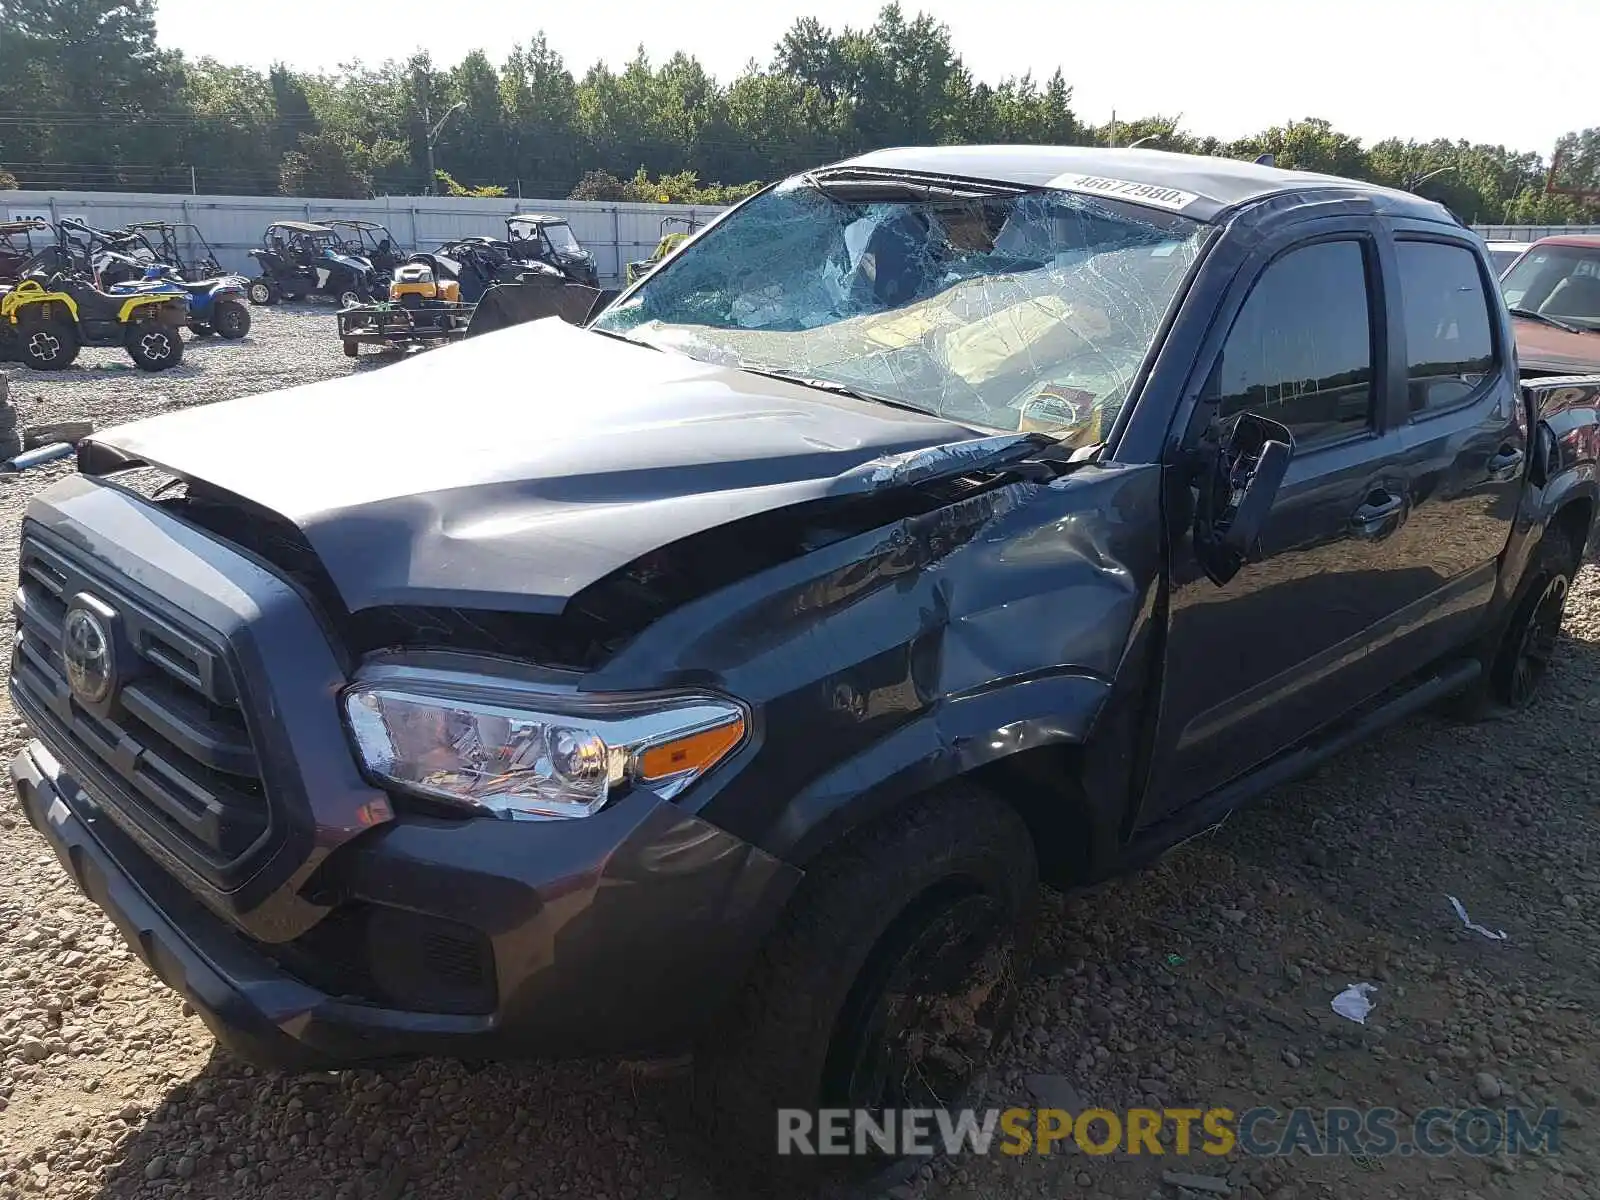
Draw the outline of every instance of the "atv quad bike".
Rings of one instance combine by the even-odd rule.
[[[660,227],[660,238],[652,254],[646,259],[628,262],[626,272],[626,283],[630,286],[650,271],[680,246],[701,227],[701,223],[692,217],[669,216],[662,219]],[[670,226],[683,224],[684,230],[669,232]]]
[[[249,333],[252,318],[246,299],[247,280],[240,276],[230,275],[187,281],[175,266],[157,265],[147,268],[140,280],[116,284],[107,290],[118,295],[138,294],[154,282],[170,283],[182,288],[189,298],[187,327],[198,337],[216,335],[229,340],[241,339]]]
[[[37,371],[56,371],[70,367],[82,346],[122,346],[140,369],[157,372],[177,366],[183,358],[182,329],[188,319],[188,297],[180,285],[166,280],[152,280],[134,292],[111,293],[100,290],[86,280],[72,275],[58,275],[45,281],[35,277],[23,280],[0,297],[0,335],[8,342],[6,355]]]
[[[286,221],[270,224],[264,233],[262,246],[248,252],[259,263],[260,273],[248,284],[251,304],[266,305],[318,296],[333,297],[343,308],[367,302],[382,291],[372,264],[367,259],[350,255],[338,233],[327,225],[306,222]]]

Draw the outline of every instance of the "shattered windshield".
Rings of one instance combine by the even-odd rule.
[[[1112,424],[1209,227],[1177,215],[1043,188],[1004,194],[904,188],[867,194],[801,178],[759,196],[723,220],[595,322],[596,328],[701,360],[837,385],[963,423],[1008,431],[1042,431],[1082,446],[1097,441]]]

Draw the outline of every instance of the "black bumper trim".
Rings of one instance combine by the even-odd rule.
[[[645,797],[603,833],[600,817],[573,823],[573,855],[546,853],[542,867],[528,865],[534,840],[505,849],[510,833],[548,841],[555,826],[491,822],[387,828],[367,844],[352,846],[343,885],[352,900],[374,891],[404,908],[490,920],[499,977],[499,1003],[493,1015],[463,1015],[402,1011],[329,995],[292,976],[136,848],[41,742],[32,742],[14,757],[10,772],[20,805],[83,892],[108,914],[134,953],[160,978],[186,998],[223,1046],[260,1065],[300,1070],[436,1055],[494,1058],[678,1052],[721,1010],[802,873],[665,802]],[[505,859],[520,859],[532,877],[510,875]],[[485,850],[494,844],[505,853],[498,864]]]

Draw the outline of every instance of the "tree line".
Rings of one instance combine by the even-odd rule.
[[[424,192],[725,203],[794,170],[884,145],[971,142],[1131,145],[1249,158],[1272,153],[1280,166],[1328,172],[1419,191],[1473,223],[1600,223],[1600,201],[1552,192],[1546,186],[1553,158],[1561,188],[1600,191],[1600,127],[1572,131],[1546,157],[1539,151],[1460,141],[1387,139],[1368,145],[1313,117],[1229,142],[1191,132],[1161,113],[1096,126],[1077,117],[1064,73],[980,82],[963,63],[946,25],[890,2],[867,28],[830,29],[811,17],[795,21],[764,66],[753,59],[731,82],[720,83],[686,52],[656,62],[643,49],[619,71],[599,63],[577,76],[539,33],[496,63],[480,50],[445,68],[425,53],[375,66],[350,64],[333,73],[304,73],[279,65],[266,72],[164,49],[156,41],[153,0],[8,0],[0,10],[0,77],[8,83],[0,112],[0,186],[360,197]]]

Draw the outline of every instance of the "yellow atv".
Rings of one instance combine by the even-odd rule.
[[[700,223],[691,217],[670,216],[663,219],[660,226],[661,236],[656,248],[647,259],[628,262],[626,270],[626,283],[631,285],[648,273],[673,252],[700,227]],[[685,225],[685,230],[668,233],[668,227],[675,224]]]
[[[83,346],[122,346],[139,368],[152,372],[178,366],[183,356],[182,331],[188,321],[188,294],[180,285],[164,279],[141,284],[137,290],[119,294],[103,293],[87,280],[62,273],[46,280],[30,276],[0,296],[0,338],[6,343],[3,357],[18,360],[34,370],[53,371],[69,368]]]

